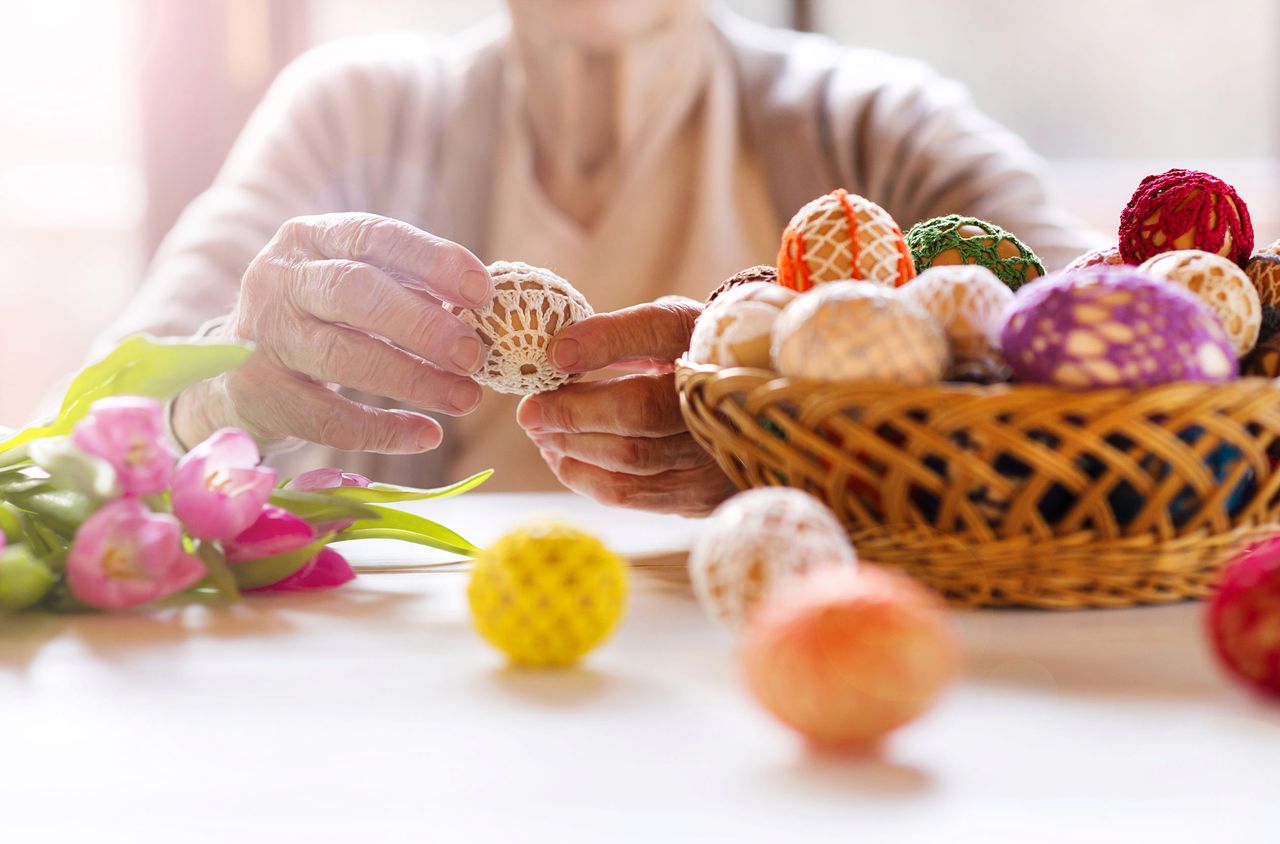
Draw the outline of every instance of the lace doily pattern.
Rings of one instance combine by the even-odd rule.
[[[921,306],[942,328],[946,335],[952,360],[952,373],[989,372],[993,376],[1004,367],[999,347],[999,336],[1004,312],[1014,298],[1012,291],[986,268],[979,266],[943,266],[928,269],[900,291],[903,297]]]
[[[985,267],[1013,290],[1046,274],[1044,265],[1034,253],[1013,235],[996,225],[977,218],[954,215],[948,215],[916,224],[906,233],[906,243],[911,252],[916,271],[921,272],[931,267],[949,265],[976,265]]]
[[[823,285],[787,307],[776,323],[773,341],[773,367],[782,375],[831,382],[890,381],[913,386],[939,381],[945,373],[949,358],[945,333],[923,308],[903,296],[902,291],[856,282],[840,282]]]
[[[708,297],[705,303],[709,305],[729,290],[737,286],[748,283],[758,281],[777,283],[778,275],[777,268],[769,265],[759,265],[742,270],[722,282]]]
[[[1261,303],[1264,307],[1280,307],[1280,240],[1256,251],[1246,266],[1246,272],[1258,292]]]
[[[472,310],[449,306],[449,310],[471,325],[491,349],[482,370],[473,377],[480,383],[502,393],[525,395],[553,390],[581,377],[559,372],[550,365],[546,350],[552,338],[564,328],[593,314],[593,310],[583,295],[565,280],[549,270],[518,262],[496,262],[488,267],[496,294],[487,310]]]
[[[915,276],[915,269],[898,225],[884,209],[867,199],[839,189],[807,204],[793,217],[784,232],[778,259],[778,282],[784,286],[803,292],[817,285],[840,280],[867,280],[889,287],[901,286]]]
[[[736,286],[707,306],[696,322],[691,338],[689,354],[690,361],[724,367],[740,366],[766,369],[770,367],[770,346],[773,327],[781,311],[799,294],[770,282],[757,281]]]
[[[1113,387],[1139,388],[1179,381],[1225,382],[1234,378],[1238,370],[1233,346],[1213,313],[1191,291],[1131,268],[1100,268],[1060,274],[1035,283],[1016,298],[1002,332],[1001,345],[1018,382],[1055,384],[1065,388],[1094,389]]]
[[[1241,265],[1247,263],[1254,246],[1254,231],[1248,208],[1232,186],[1208,173],[1174,168],[1166,173],[1144,177],[1122,214],[1119,232],[1119,248],[1126,263],[1138,265],[1160,253],[1179,250],[1196,249],[1226,257]]]
[[[1107,247],[1107,248],[1090,251],[1076,258],[1063,271],[1073,271],[1087,269],[1097,266],[1124,266],[1125,263],[1118,246]]]
[[[1197,250],[1182,250],[1161,254],[1147,261],[1138,269],[1152,275],[1181,285],[1190,290],[1214,312],[1235,348],[1238,358],[1246,355],[1257,343],[1261,326],[1262,306],[1256,289],[1245,272],[1229,259]]]
[[[827,507],[808,493],[786,487],[765,487],[742,492],[720,506],[708,520],[689,554],[689,572],[696,596],[707,613],[731,629],[738,629],[771,588],[797,574],[828,565],[856,566],[856,554],[843,527]]]

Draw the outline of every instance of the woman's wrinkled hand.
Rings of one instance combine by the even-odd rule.
[[[549,351],[553,364],[562,371],[580,373],[609,368],[642,370],[612,379],[571,384],[556,391],[525,397],[516,417],[563,485],[608,505],[691,515],[704,515],[735,491],[734,485],[690,434],[681,415],[672,362],[687,349],[692,326],[702,307],[691,300],[672,298],[591,317],[565,329],[554,339]]]
[[[395,220],[364,213],[339,213],[297,218],[286,222],[244,273],[236,308],[212,336],[255,343],[256,352],[243,367],[183,393],[174,408],[174,431],[187,445],[199,441],[216,428],[231,425],[243,428],[267,447],[297,438],[344,450],[397,454],[419,453],[439,446],[442,435],[440,424],[419,412],[374,408],[337,394],[337,386],[388,398],[421,410],[461,416],[477,407],[481,390],[469,376],[479,369],[488,351],[474,330],[442,308],[442,301],[465,307],[485,307],[494,293],[484,264],[465,248]]]

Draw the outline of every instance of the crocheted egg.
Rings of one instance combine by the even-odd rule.
[[[1071,271],[1090,268],[1096,266],[1121,266],[1125,265],[1118,246],[1107,247],[1107,248],[1090,251],[1076,258],[1063,271]]]
[[[856,572],[845,568],[819,570],[791,581],[769,596],[747,626],[740,651],[749,688],[768,711],[823,750],[865,751],[887,734],[922,715],[958,673],[959,647],[945,620],[940,603],[930,592],[903,574],[865,565]]]
[[[1235,676],[1258,691],[1271,696],[1280,696],[1280,536],[1273,536],[1239,553],[1226,565],[1218,589],[1207,609],[1207,625],[1214,649],[1221,663]]]
[[[976,218],[957,215],[949,215],[915,224],[906,234],[906,243],[911,252],[917,272],[936,266],[974,264],[986,267],[1013,290],[1045,274],[1044,265],[1036,255],[1013,235],[996,225]]]
[[[738,272],[721,283],[708,297],[706,301],[708,305],[712,303],[727,291],[737,286],[751,282],[764,282],[777,283],[778,273],[777,268],[769,265],[758,265]]]
[[[1263,307],[1280,307],[1280,239],[1274,243],[1255,252],[1246,266],[1245,271],[1257,290]]]
[[[1252,351],[1241,361],[1241,370],[1243,375],[1249,377],[1275,378],[1280,377],[1280,332],[1262,338]],[[1263,309],[1273,311],[1276,309]]]
[[[769,282],[757,281],[735,286],[707,306],[696,322],[691,338],[689,354],[690,361],[725,367],[741,366],[770,369],[770,345],[773,326],[782,309],[800,294]]]
[[[1244,271],[1228,259],[1198,250],[1181,250],[1159,254],[1138,267],[1140,271],[1182,285],[1197,295],[1218,317],[1235,348],[1237,356],[1244,356],[1256,345],[1262,318],[1261,305],[1256,289]]]
[[[582,376],[560,373],[550,365],[547,355],[548,344],[560,330],[593,314],[591,306],[583,296],[565,280],[549,270],[518,262],[496,262],[488,267],[495,289],[495,296],[487,309],[477,311],[447,305],[449,310],[475,329],[483,341],[490,345],[489,355],[483,367],[474,377],[476,381],[502,393],[525,395],[553,390]]]
[[[477,555],[466,592],[476,627],[482,636],[520,666],[554,666],[572,664],[604,640],[617,624],[624,611],[627,594],[627,570],[624,561],[589,534],[561,524],[541,521],[510,532]]]
[[[1015,297],[1011,290],[983,266],[940,266],[928,269],[899,291],[902,297],[919,305],[933,317],[946,334],[952,361],[951,377],[973,373],[996,373],[1004,366],[999,347],[999,336],[1005,310]]]
[[[1209,174],[1197,171],[1174,169],[1165,173],[1144,178],[1123,212],[1119,232],[1119,248],[1126,263],[1138,265],[1157,254],[1174,250],[1197,249],[1226,257],[1240,265],[1247,261],[1254,246],[1254,232],[1248,208],[1232,186]]]
[[[837,280],[868,280],[890,287],[900,286],[916,275],[900,227],[886,211],[868,199],[838,189],[814,200],[799,210],[785,229],[778,258],[778,283],[801,292],[814,286]]]
[[[1142,387],[1182,380],[1221,382],[1236,377],[1235,351],[1214,314],[1190,291],[1129,268],[1096,267],[1088,270],[1053,275],[1020,292],[1011,307],[1001,338],[1006,360],[1019,381],[1055,384],[1070,388]]]
[[[856,554],[843,527],[825,505],[807,493],[787,487],[763,487],[740,493],[718,507],[693,545],[689,558],[689,572],[696,596],[707,614],[732,629],[737,629],[770,589],[789,577],[820,566],[855,567]]]
[[[836,282],[824,285],[789,304],[775,323],[772,354],[775,370],[784,375],[823,381],[894,381],[912,386],[940,381],[949,362],[946,336],[939,325],[920,305],[901,296],[901,291],[857,282]]]

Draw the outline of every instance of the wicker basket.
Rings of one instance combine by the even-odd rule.
[[[823,499],[845,523],[862,558],[901,567],[941,592],[951,603],[968,606],[1027,606],[1060,609],[1162,603],[1206,595],[1225,556],[1280,521],[1280,472],[1272,470],[1280,453],[1280,383],[1254,377],[1223,385],[1179,383],[1138,391],[1069,392],[1045,386],[948,384],[914,388],[885,384],[833,385],[782,378],[761,370],[706,367],[680,361],[677,374],[682,410],[693,434],[740,487],[789,484]]]

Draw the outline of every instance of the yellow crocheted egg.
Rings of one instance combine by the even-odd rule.
[[[1265,307],[1280,307],[1280,240],[1255,252],[1246,266],[1246,273],[1258,291],[1261,303]]]
[[[1238,357],[1245,355],[1256,345],[1262,320],[1261,302],[1257,290],[1247,275],[1230,259],[1198,250],[1179,250],[1154,256],[1139,267],[1140,271],[1184,286],[1197,295],[1217,316],[1233,346]]]
[[[829,509],[816,498],[800,490],[786,487],[765,487],[742,492],[720,505],[706,521],[689,556],[689,572],[696,596],[708,615],[732,629],[738,628],[772,588],[796,574],[830,565],[856,566],[856,554],[843,527]]]
[[[1014,299],[1014,293],[988,269],[977,265],[933,266],[900,290],[902,297],[918,304],[936,320],[946,334],[952,359],[951,377],[967,377],[994,378],[1004,366],[999,345],[999,337],[1004,311]]]
[[[499,392],[523,395],[553,390],[582,376],[561,373],[549,364],[547,348],[552,338],[562,329],[593,314],[593,309],[583,295],[564,279],[549,270],[522,263],[500,261],[488,266],[496,294],[487,310],[472,310],[450,305],[448,309],[471,326],[490,347],[486,361],[474,380]]]
[[[859,282],[828,283],[802,296],[786,307],[775,325],[772,349],[774,368],[782,375],[832,382],[886,381],[918,386],[941,380],[950,361],[946,337],[938,323],[919,305],[903,297],[902,291]]]
[[[840,189],[812,201],[799,210],[785,229],[778,259],[778,284],[803,292],[815,286],[838,280],[867,280],[890,287],[900,286],[915,277],[916,271],[900,227],[884,209],[867,199]]]
[[[770,365],[770,344],[773,325],[784,307],[800,294],[767,281],[756,281],[733,287],[707,306],[697,320],[691,338],[689,355],[690,361],[725,367],[741,366],[768,369]]]
[[[627,594],[627,564],[592,535],[561,524],[541,522],[512,531],[477,556],[467,593],[476,629],[517,665],[539,667],[571,665],[603,641],[623,616]]]

